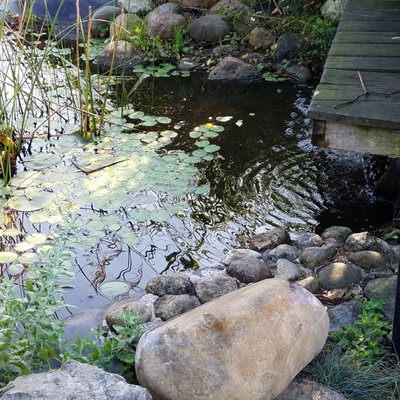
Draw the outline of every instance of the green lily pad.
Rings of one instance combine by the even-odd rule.
[[[36,253],[24,253],[18,257],[18,262],[24,264],[31,264],[37,261],[39,257],[38,256]]]
[[[45,243],[47,241],[47,237],[43,234],[39,233],[32,233],[34,234],[27,235],[25,238],[26,242],[30,243],[34,245],[37,245]]]
[[[164,124],[168,124],[172,122],[171,118],[163,116],[156,118],[159,123]]]
[[[170,217],[170,215],[168,211],[163,209],[157,209],[159,210],[155,210],[151,211],[150,215],[150,219],[156,222],[163,222],[167,221]]]
[[[8,200],[8,206],[12,209],[17,211],[26,212],[39,210],[45,207],[51,199],[50,193],[40,192],[35,195],[29,198],[23,195],[16,195],[12,197]]]
[[[212,125],[214,126],[210,127],[210,130],[215,132],[219,132],[219,133],[224,131],[225,129],[224,127],[217,125]]]
[[[205,156],[207,152],[206,152],[205,148],[204,150],[202,149],[198,149],[200,150],[196,150],[192,152],[192,154],[193,156],[201,158],[201,157]]]
[[[11,262],[17,259],[18,256],[17,253],[8,251],[2,251],[4,252],[0,252],[0,264],[7,263]]]
[[[110,296],[119,296],[123,294],[128,293],[131,288],[131,287],[128,283],[121,281],[111,281],[113,282],[108,282],[104,283],[99,286],[99,290],[103,295]]]
[[[21,235],[21,231],[19,229],[15,228],[9,228],[11,229],[7,229],[1,233],[5,236],[10,236],[10,237],[19,235],[20,233]]]
[[[211,130],[207,130],[209,131],[203,133],[203,135],[207,138],[215,138],[219,136],[219,133]]]
[[[13,264],[9,266],[8,266],[7,270],[9,274],[13,276],[20,275],[24,270],[24,266],[21,264]]]
[[[210,143],[208,140],[199,140],[201,141],[196,141],[195,144],[197,147],[203,148],[206,147],[211,144]]]
[[[178,133],[174,131],[170,130],[164,130],[166,131],[161,131],[160,135],[166,138],[173,138],[179,135],[178,134]]]
[[[45,211],[37,211],[28,216],[29,221],[33,224],[36,223],[38,223],[48,222],[49,217],[50,217],[48,213]]]
[[[207,146],[203,149],[208,153],[212,153],[220,150],[220,146],[213,144],[211,144]]]
[[[25,242],[27,241],[23,241],[18,243],[14,246],[14,250],[18,251],[19,252],[25,252],[33,248],[35,245],[31,243]]]
[[[37,170],[45,169],[58,163],[61,161],[61,157],[59,155],[50,153],[40,153],[29,156],[28,156],[24,158],[24,165],[30,169]]]
[[[191,138],[196,139],[200,137],[200,135],[201,137],[203,133],[200,131],[193,131],[189,133],[189,135]]]

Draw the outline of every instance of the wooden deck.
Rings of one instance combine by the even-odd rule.
[[[313,122],[312,143],[319,146],[394,157],[400,157],[400,0],[349,0],[342,15],[335,38],[326,61],[320,83],[314,93],[308,113]]]

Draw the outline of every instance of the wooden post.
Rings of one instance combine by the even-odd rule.
[[[397,284],[395,304],[395,308],[393,325],[392,336],[392,349],[394,354],[397,358],[398,361],[400,358],[400,264],[398,269]]]

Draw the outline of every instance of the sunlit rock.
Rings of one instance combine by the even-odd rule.
[[[167,322],[161,327],[146,333],[139,341],[136,356],[136,369],[139,382],[148,389],[153,396],[160,400],[237,400],[272,399],[285,389],[298,372],[308,364],[322,348],[327,337],[329,326],[329,320],[326,310],[317,299],[303,288],[278,279],[272,279],[260,282],[218,298]]]
[[[272,249],[282,244],[290,244],[290,237],[288,232],[284,228],[278,227],[277,228],[273,228],[265,232],[256,235],[251,238],[250,243],[250,247],[251,249],[259,252],[263,251],[267,249]]]
[[[320,286],[328,290],[338,288],[345,288],[349,285],[353,283],[357,283],[362,279],[362,274],[360,270],[354,266],[340,262],[334,262],[321,269],[321,270],[318,274],[318,281]]]

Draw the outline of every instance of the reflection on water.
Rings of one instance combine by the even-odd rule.
[[[196,126],[210,122],[215,123],[219,117],[232,117],[222,125],[226,128],[211,142],[221,147],[215,160],[196,164],[198,171],[193,184],[210,184],[210,192],[206,195],[198,195],[192,192],[183,196],[168,195],[149,186],[146,194],[153,199],[148,207],[156,208],[170,206],[171,211],[179,203],[178,211],[165,222],[148,219],[138,223],[131,215],[138,208],[131,202],[137,197],[133,189],[126,195],[127,205],[119,204],[120,198],[115,198],[112,205],[119,220],[124,222],[125,230],[140,238],[137,244],[129,245],[118,239],[118,232],[111,231],[101,238],[98,245],[84,249],[77,255],[75,269],[77,275],[72,289],[65,292],[66,303],[76,306],[76,310],[97,306],[110,301],[95,290],[94,282],[105,278],[107,282],[116,280],[130,283],[133,287],[131,295],[139,294],[149,279],[165,271],[208,266],[218,262],[227,250],[245,245],[250,236],[271,226],[285,226],[293,232],[300,230],[321,232],[326,227],[335,224],[347,225],[354,230],[370,229],[390,220],[393,211],[389,205],[374,199],[371,188],[375,179],[372,157],[313,148],[309,140],[309,123],[305,114],[311,95],[311,88],[294,86],[289,83],[232,83],[208,82],[199,74],[188,79],[176,78],[145,79],[129,102],[147,114],[169,116],[178,134],[168,146],[170,154],[175,150],[194,151],[194,141],[187,134]],[[103,219],[102,210],[95,211],[89,208],[79,210],[81,215],[96,214]],[[116,90],[117,99],[122,91]],[[154,164],[159,168],[166,164]]]
[[[208,266],[219,261],[225,252],[233,247],[244,246],[251,235],[272,226],[287,226],[292,232],[302,230],[319,232],[333,224],[347,225],[356,231],[373,228],[391,219],[392,209],[388,204],[374,199],[371,188],[375,179],[372,157],[313,148],[309,139],[309,122],[305,115],[311,94],[311,88],[294,86],[290,84],[252,83],[248,84],[207,82],[200,75],[189,79],[146,79],[131,100],[136,108],[152,115],[168,115],[176,124],[177,132],[187,132],[201,123],[215,122],[217,117],[232,116],[231,121],[224,123],[225,131],[213,142],[221,146],[218,159],[199,167],[212,188],[208,196],[187,195],[183,200],[184,210],[164,224],[148,223],[142,231],[142,239],[136,247],[121,253],[118,258],[107,266],[107,278],[138,283],[138,292],[152,276],[165,271]],[[186,134],[181,133],[170,146],[170,149],[193,150]],[[80,278],[78,292],[95,294],[87,280]],[[98,295],[90,298],[81,297],[84,307],[104,302]],[[82,259],[77,262],[87,268],[88,260]]]

